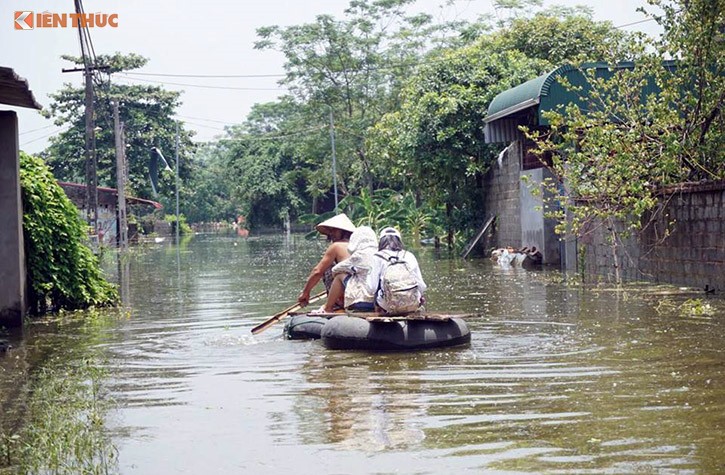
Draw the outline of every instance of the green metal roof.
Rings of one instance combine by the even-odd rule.
[[[572,65],[563,65],[549,72],[515,87],[502,92],[495,97],[490,104],[485,122],[490,122],[536,105],[540,104],[542,96],[549,96],[551,86],[557,76],[569,71],[576,70]]]
[[[519,136],[518,125],[528,125],[545,126],[550,125],[545,112],[559,110],[571,104],[577,105],[582,111],[592,106],[588,98],[591,87],[590,80],[584,70],[593,71],[595,77],[609,79],[617,69],[634,69],[634,62],[623,62],[612,66],[606,63],[596,62],[583,64],[579,67],[563,65],[547,73],[498,94],[488,106],[485,131],[487,143],[501,142],[514,140]],[[650,78],[641,90],[642,100],[649,94],[660,92],[654,81]],[[668,60],[662,63],[667,70],[676,69],[676,61]]]

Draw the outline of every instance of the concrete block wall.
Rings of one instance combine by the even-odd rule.
[[[19,150],[17,114],[13,111],[0,111],[0,327],[20,327],[28,308],[26,289],[26,272],[22,223],[22,209],[19,172]]]
[[[647,225],[639,237],[627,241],[616,250],[620,260],[620,272],[624,280],[643,280],[702,288],[706,286],[725,292],[725,181],[701,184],[683,185],[664,190],[661,197],[663,207],[642,220]],[[584,276],[594,279],[612,280],[615,275],[613,248],[605,239],[606,228],[602,228],[580,240],[580,253],[584,252]]]
[[[489,216],[496,214],[497,218],[492,230],[482,240],[483,249],[506,246],[521,247],[522,243],[520,188],[521,184],[520,175],[520,160],[522,141],[514,141],[506,149],[484,177],[483,188],[483,202],[487,220]]]

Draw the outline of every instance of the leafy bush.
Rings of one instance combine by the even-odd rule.
[[[84,243],[87,235],[85,223],[79,217],[77,208],[73,205],[42,160],[20,152],[20,175],[24,216],[23,223],[26,262],[28,271],[30,312],[40,313],[50,309],[78,309],[93,306],[108,306],[116,303],[118,299],[117,289],[102,277],[97,258]]]
[[[180,226],[179,230],[180,234],[184,235],[188,235],[193,234],[193,230],[187,222],[185,215],[180,214],[178,218],[179,226]],[[174,231],[177,221],[176,215],[166,214],[164,217],[164,221],[171,224]]]

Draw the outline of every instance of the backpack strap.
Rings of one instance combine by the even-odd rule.
[[[389,263],[398,262],[406,262],[402,257],[404,257],[406,253],[405,249],[400,251],[396,251],[394,255],[387,256],[381,252],[376,252],[374,255],[383,259],[389,262]],[[402,252],[402,256],[401,255]]]

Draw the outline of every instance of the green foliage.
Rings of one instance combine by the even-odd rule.
[[[610,231],[612,245],[616,246],[622,238],[637,232],[648,224],[642,220],[660,204],[657,193],[660,187],[681,182],[725,178],[725,118],[721,110],[725,95],[725,43],[721,27],[725,21],[725,0],[672,1],[652,0],[652,4],[663,9],[664,15],[656,17],[665,30],[660,40],[640,38],[631,44],[630,50],[637,53],[635,63],[605,71],[582,69],[582,84],[568,86],[574,91],[584,90],[586,104],[583,108],[572,106],[547,114],[552,132],[546,135],[531,133],[530,137],[538,141],[538,153],[554,156],[552,169],[557,179],[548,184],[555,199],[571,211],[570,231],[581,235],[603,223]],[[667,57],[678,58],[671,65],[662,61]]]
[[[649,119],[657,123],[659,135],[650,138],[662,149],[660,156],[680,167],[682,179],[694,181],[725,178],[725,110],[725,28],[725,0],[649,0],[652,5],[661,9],[665,13],[657,18],[664,31],[662,38],[647,45],[654,51],[642,58],[646,74],[652,74],[662,91],[656,112]],[[658,65],[657,58],[676,58],[676,68],[674,72],[665,71]]]
[[[714,316],[717,312],[709,303],[705,302],[701,299],[697,298],[698,299],[688,299],[680,305],[679,310],[681,316],[696,316],[700,317],[705,316]]]
[[[383,114],[395,106],[402,82],[411,72],[423,53],[443,40],[452,25],[434,23],[431,15],[407,14],[406,9],[414,0],[392,0],[388,1],[356,0],[351,2],[342,20],[319,14],[312,23],[285,27],[273,26],[258,29],[257,49],[275,49],[285,55],[286,76],[282,82],[291,90],[291,99],[299,104],[299,111],[305,118],[304,124],[309,128],[311,123],[325,129],[299,138],[298,150],[303,160],[314,167],[308,177],[312,196],[329,192],[331,185],[329,161],[332,154],[327,130],[331,114],[335,125],[338,168],[338,186],[343,194],[365,187],[388,186],[386,176],[376,175],[365,146],[365,132]]]
[[[434,224],[437,216],[441,212],[424,205],[419,205],[414,195],[410,192],[403,194],[390,189],[378,189],[371,193],[366,189],[362,189],[358,195],[348,195],[339,202],[339,208],[346,213],[357,226],[367,225],[376,230],[380,230],[384,227],[389,226],[397,227],[405,234],[410,237],[413,243],[418,243],[423,237],[436,236],[441,233],[441,228]],[[301,216],[300,220],[311,224],[318,223],[333,216],[335,212],[331,211],[320,215],[310,214]]]
[[[187,222],[186,218],[183,214],[179,214],[178,221],[180,226],[179,231],[180,235],[189,235],[193,234],[193,230]],[[176,226],[177,220],[177,216],[173,214],[168,214],[164,215],[164,221],[172,224],[172,226]]]
[[[0,432],[0,472],[5,467],[18,469],[13,473],[94,474],[112,473],[117,460],[117,451],[109,439],[105,426],[105,416],[109,405],[103,394],[101,385],[105,372],[97,358],[88,358],[75,364],[64,367],[44,367],[32,376],[29,383],[32,387],[27,407],[27,419],[22,430],[16,433]]]
[[[189,193],[183,209],[189,221],[193,223],[204,222],[230,222],[235,221],[237,215],[241,214],[241,207],[232,195],[233,185],[222,149],[215,144],[206,144],[198,149],[196,157],[199,166],[186,183]]]
[[[530,18],[515,18],[508,27],[498,31],[493,36],[497,48],[504,50],[517,50],[527,57],[545,60],[552,68],[568,62],[587,61],[602,61],[613,56],[618,57],[623,60],[629,58],[630,53],[626,45],[629,38],[628,34],[613,27],[610,22],[593,21],[590,14],[585,11],[575,10],[549,10],[538,12]]]
[[[472,44],[442,52],[431,57],[406,84],[402,91],[400,108],[385,115],[368,133],[368,150],[381,174],[388,173],[404,186],[419,190],[421,198],[435,207],[443,205],[446,209],[445,224],[449,232],[448,241],[453,245],[457,229],[472,230],[472,225],[483,219],[480,211],[481,179],[500,148],[485,144],[483,127],[488,105],[498,93],[522,83],[556,66],[559,61],[576,57],[601,58],[608,45],[618,45],[624,36],[607,23],[597,23],[579,12],[566,12],[562,19],[544,11],[531,18],[516,18],[505,28],[482,36]],[[504,8],[520,9],[525,5],[514,2]]]
[[[21,153],[20,158],[25,250],[29,284],[29,298],[32,312],[41,312],[47,309],[77,309],[92,306],[114,305],[118,299],[117,290],[103,278],[96,257],[84,243],[87,238],[87,225],[79,218],[77,208],[72,204],[58,184],[48,168],[41,159]]]
[[[243,215],[251,229],[262,226],[280,226],[288,213],[292,219],[309,210],[308,203],[328,189],[331,182],[329,168],[326,174],[312,172],[317,168],[309,163],[316,160],[316,152],[309,145],[329,144],[329,140],[316,135],[320,128],[306,126],[300,107],[287,98],[279,102],[255,105],[244,124],[228,129],[226,136],[206,151],[205,165],[220,172],[206,177],[218,191],[212,199],[221,205],[227,219]],[[316,177],[323,177],[327,180],[326,185],[320,185]],[[312,142],[311,137],[319,139]],[[310,138],[301,136],[309,134]]]
[[[462,229],[464,237],[481,219],[481,178],[499,150],[484,143],[483,128],[487,106],[496,94],[532,78],[570,59],[602,59],[608,50],[620,50],[625,35],[607,23],[594,22],[584,8],[540,10],[538,0],[499,1],[496,8],[509,19],[496,25],[492,19],[482,18],[474,22],[436,23],[430,15],[408,13],[412,0],[373,1],[354,0],[341,19],[322,14],[310,23],[259,28],[256,48],[284,53],[286,75],[282,82],[291,93],[274,103],[256,105],[242,126],[228,128],[226,137],[206,151],[193,183],[195,191],[189,220],[196,221],[207,215],[227,219],[239,214],[247,216],[250,227],[279,226],[288,215],[291,219],[333,208],[332,190],[330,120],[334,121],[338,194],[365,211],[366,222],[380,222],[379,210],[374,210],[375,189],[389,189],[401,196],[415,196],[417,218],[405,218],[417,232],[439,235],[446,229],[451,244]]]
[[[447,208],[447,226],[451,232],[469,224],[479,209],[477,202],[481,195],[478,183],[494,156],[495,150],[485,144],[483,129],[485,112],[489,102],[496,94],[537,74],[543,68],[540,61],[530,59],[515,51],[494,52],[490,41],[481,41],[474,45],[448,52],[423,66],[403,90],[401,109],[383,117],[369,133],[368,150],[375,158],[381,174],[386,173],[407,187],[420,191],[421,197],[435,207],[443,205]]]
[[[96,132],[97,173],[99,185],[116,188],[116,153],[112,102],[117,102],[119,106],[119,119],[124,125],[128,173],[127,194],[160,201],[168,208],[174,201],[174,173],[162,174],[158,190],[161,196],[154,197],[149,178],[149,166],[152,147],[158,147],[169,160],[174,156],[176,132],[176,125],[173,116],[180,103],[180,92],[167,91],[157,86],[125,85],[111,82],[110,78],[96,88],[95,103],[96,125],[101,129]],[[51,145],[42,155],[58,180],[85,183],[85,115],[84,88],[65,85],[61,90],[51,95],[52,101],[48,112],[55,120],[56,125],[71,125],[68,129],[51,139]],[[181,183],[180,196],[182,203],[190,199],[191,192],[183,184],[196,174],[198,165],[192,160],[193,145],[191,141],[191,133],[180,128],[179,173]],[[111,66],[110,73],[140,68],[147,63],[147,59],[134,54],[126,55],[118,53],[112,55],[98,55],[98,63]],[[81,59],[65,56],[70,61],[82,65]]]

